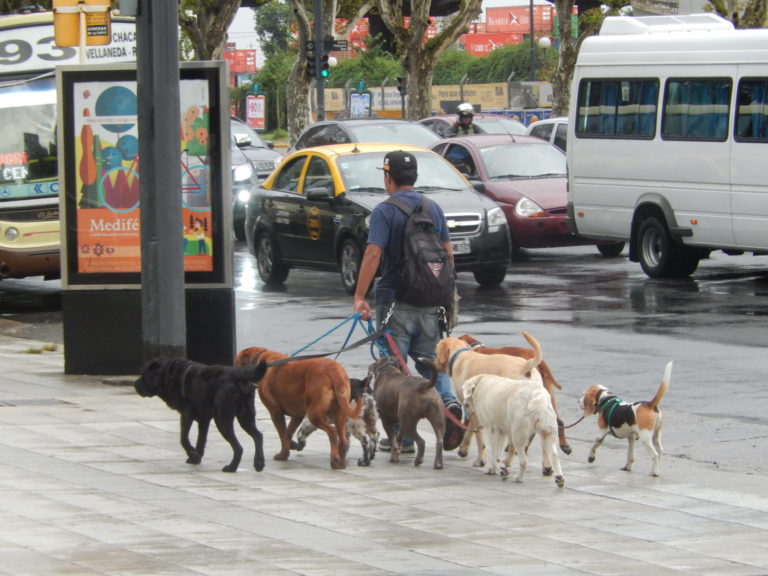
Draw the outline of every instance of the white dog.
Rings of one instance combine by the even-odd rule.
[[[501,478],[506,479],[511,462],[516,450],[519,455],[519,472],[514,481],[522,482],[527,465],[526,448],[536,433],[541,437],[544,475],[551,475],[554,468],[556,484],[561,488],[564,484],[564,478],[560,465],[557,449],[557,418],[548,394],[539,380],[525,379],[512,379],[495,375],[481,374],[466,380],[463,385],[464,402],[468,412],[476,416],[481,426],[490,433],[491,449],[490,464],[487,473],[495,475],[499,472],[497,462],[501,461],[504,448],[508,445],[508,454],[500,470]]]

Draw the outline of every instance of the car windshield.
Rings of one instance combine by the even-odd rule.
[[[244,137],[251,139],[251,145],[255,147],[267,147],[266,145],[257,133],[247,125],[240,122],[231,122],[231,132],[236,142],[241,142]]]
[[[527,132],[526,126],[521,123],[514,120],[501,118],[476,118],[472,121],[486,133],[497,134],[504,134],[504,133],[520,135],[525,135]]]
[[[489,178],[493,180],[554,177],[565,176],[566,172],[566,156],[559,150],[553,146],[545,143],[539,144],[526,144],[516,143],[482,148],[480,152]]]
[[[344,155],[337,161],[347,192],[373,192],[386,194],[383,179],[383,171],[379,169],[382,165],[385,152]],[[441,157],[433,153],[415,151],[418,164],[418,178],[414,188],[422,190],[467,190],[469,187],[466,181]]]
[[[421,124],[404,122],[384,122],[347,126],[354,136],[354,141],[363,143],[368,142],[394,143],[414,145],[428,148],[441,139],[436,134]]]

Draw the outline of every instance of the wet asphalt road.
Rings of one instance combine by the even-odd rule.
[[[502,287],[481,289],[469,273],[460,274],[461,312],[456,334],[470,333],[490,346],[525,345],[518,332],[526,329],[541,342],[546,358],[565,388],[564,392],[576,399],[585,385],[602,383],[634,400],[653,395],[667,360],[675,360],[671,390],[665,403],[688,414],[737,418],[768,425],[768,389],[764,385],[764,374],[768,372],[768,330],[764,319],[768,311],[768,258],[747,256],[730,257],[717,252],[688,280],[653,280],[646,277],[638,265],[622,257],[605,260],[591,247],[530,251],[510,268]],[[339,324],[351,313],[351,296],[345,293],[338,274],[292,269],[284,288],[268,291],[258,279],[253,256],[239,243],[234,257],[238,348],[259,344],[291,354]],[[61,342],[61,296],[59,283],[34,280],[0,282],[0,333],[42,341]],[[341,358],[351,371],[364,370],[371,357],[360,349]],[[330,351],[343,342],[346,328],[317,343],[311,351]]]

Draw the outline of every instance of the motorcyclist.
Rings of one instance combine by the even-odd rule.
[[[483,132],[473,123],[474,113],[474,109],[471,103],[463,102],[457,108],[457,120],[450,127],[446,134],[449,137],[453,136],[478,134]]]

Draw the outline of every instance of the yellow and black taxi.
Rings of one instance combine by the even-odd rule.
[[[380,168],[387,152],[395,149],[408,151],[416,156],[418,163],[418,179],[414,187],[440,205],[447,218],[457,271],[471,271],[480,285],[498,285],[503,281],[510,258],[509,232],[504,214],[492,201],[474,190],[466,179],[445,159],[429,150],[416,146],[370,143],[352,143],[302,149],[286,157],[270,176],[252,192],[246,208],[246,237],[250,251],[256,256],[260,278],[268,285],[280,284],[285,281],[291,268],[339,271],[346,291],[353,294],[368,232],[368,217],[375,206],[388,198]]]

